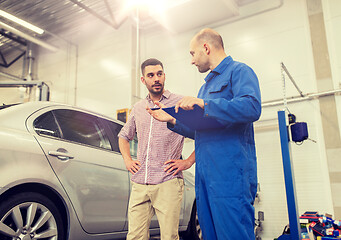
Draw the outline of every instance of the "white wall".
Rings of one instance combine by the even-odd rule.
[[[131,68],[131,44],[132,46],[131,34],[132,24],[128,21],[117,30],[107,26],[104,23],[98,22],[92,25],[90,23],[87,29],[72,35],[70,41],[78,44],[78,58],[76,55],[76,46],[59,40],[55,45],[60,45],[62,50],[55,53],[45,50],[40,51],[38,69],[39,75],[39,79],[48,82],[51,88],[51,101],[61,102],[79,106],[88,109],[116,118],[116,109],[130,108]]]
[[[128,20],[117,31],[100,22],[74,35],[69,39],[78,44],[78,58],[76,62],[75,47],[59,40],[55,43],[63,49],[56,53],[41,50],[38,59],[38,79],[47,82],[51,89],[51,101],[74,104],[115,118],[117,109],[130,107],[132,68],[133,59],[132,54],[134,41],[132,31],[132,23]],[[281,61],[285,64],[303,93],[313,93],[317,91],[306,4],[306,0],[284,0],[284,4],[281,8],[239,21],[219,26],[213,26],[224,38],[226,51],[236,60],[247,63],[254,69],[259,78],[263,102],[283,98],[283,91],[280,67]],[[333,213],[328,172],[318,100],[313,100],[288,105],[290,111],[296,115],[298,121],[308,122],[309,136],[318,142],[306,141],[301,145],[292,145],[292,154],[294,167],[299,214],[309,210],[315,210],[321,213]],[[258,175],[261,192],[261,201],[256,204],[256,210],[261,210],[265,212],[263,239],[272,239],[279,236],[288,222],[282,162],[277,122],[277,111],[284,107],[264,107],[260,121],[255,124],[258,164]],[[159,30],[141,30],[141,61],[151,57],[156,57],[164,63],[166,75],[166,88],[173,92],[187,95],[196,96],[206,74],[200,74],[195,66],[190,66],[189,41],[199,29],[179,34],[173,34]],[[341,78],[341,34],[339,30],[341,23],[341,5],[339,0],[323,0],[323,5],[329,51],[335,88],[340,88]],[[287,77],[286,88],[287,96],[298,96],[297,92]],[[193,149],[193,142],[189,141],[185,143],[184,156],[187,157]],[[339,122],[341,127],[341,98],[337,95]],[[143,98],[148,93],[142,84],[140,93]],[[75,88],[77,84],[77,92],[75,100]]]
[[[326,31],[330,58],[332,74],[334,86],[336,89],[341,88],[341,44],[340,46],[341,38],[341,34],[340,30],[341,22],[341,5],[340,1],[336,0],[330,0],[326,1],[322,1],[323,3],[324,15],[326,27]],[[339,126],[341,126],[341,107],[338,107],[337,110],[339,122]],[[340,96],[336,96],[336,100],[337,106],[341,106],[341,100]],[[340,135],[341,133],[341,127],[340,129]]]

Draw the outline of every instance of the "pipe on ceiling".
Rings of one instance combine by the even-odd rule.
[[[42,81],[28,81],[23,80],[19,81],[0,81],[0,87],[18,87],[22,86],[27,87],[40,86],[45,83]]]
[[[293,97],[287,100],[287,104],[288,103],[302,102],[303,101],[316,99],[322,97],[339,94],[341,93],[341,89],[336,89],[334,90],[317,93],[309,94],[304,95],[304,97],[299,96]],[[281,105],[283,105],[284,101],[282,100],[274,100],[272,101],[263,102],[262,104],[262,107],[271,107]]]

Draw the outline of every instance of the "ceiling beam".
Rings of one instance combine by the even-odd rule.
[[[25,81],[21,78],[16,76],[3,72],[0,71],[0,76],[7,77],[5,78],[12,79],[18,81]],[[2,82],[1,80],[0,83]]]
[[[40,86],[45,83],[42,81],[27,81],[22,80],[18,81],[0,81],[0,87],[18,87],[23,86],[27,87]]]
[[[1,51],[0,54],[1,58],[3,62],[4,63],[0,63],[0,66],[7,68],[9,67],[18,60],[26,54],[26,51],[22,51],[19,55],[16,56],[13,60],[8,63],[7,62],[5,57],[2,53]]]
[[[27,46],[27,43],[19,38],[15,36],[14,36],[11,34],[6,33],[3,29],[0,29],[0,34],[7,38],[8,38],[24,46]]]
[[[119,26],[117,24],[110,21],[99,14],[95,11],[84,4],[80,2],[77,0],[68,0],[70,1],[77,5],[88,12],[102,21],[110,26],[115,29],[118,29]]]
[[[57,47],[47,43],[37,38],[31,36],[18,30],[18,29],[12,27],[2,22],[0,22],[0,27],[4,28],[4,29],[13,33],[29,41],[47,49],[51,51],[55,52],[59,50]]]

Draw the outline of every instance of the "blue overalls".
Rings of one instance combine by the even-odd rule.
[[[196,166],[195,181],[196,199],[199,221],[202,231],[205,240],[254,240],[254,209],[253,205],[257,189],[257,167],[253,126],[253,122],[259,119],[261,112],[261,99],[259,85],[257,77],[251,68],[242,63],[234,61],[229,55],[212,71],[208,74],[198,94],[198,98],[204,99],[204,113],[206,117],[216,118],[225,128],[194,131],[177,121],[176,125],[170,129],[183,135],[195,139],[195,150]]]

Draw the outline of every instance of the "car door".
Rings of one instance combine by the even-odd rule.
[[[91,233],[98,233],[122,231],[127,221],[126,216],[129,192],[129,177],[122,158],[117,149],[113,149],[110,143],[106,129],[100,122],[100,118],[94,115],[80,111],[69,109],[50,109],[49,111],[39,112],[32,115],[27,123],[33,129],[31,129],[49,161],[52,167],[64,188],[74,208],[80,223],[86,232]]]

